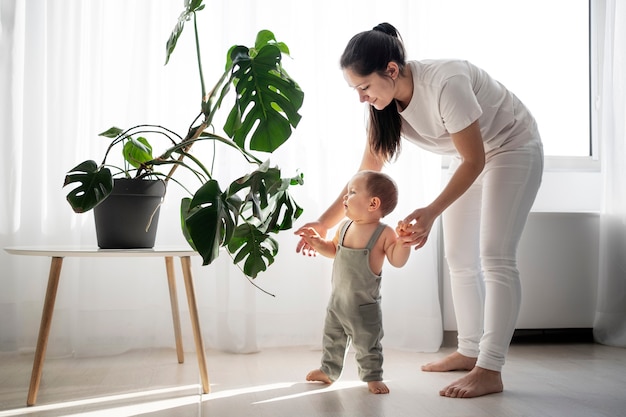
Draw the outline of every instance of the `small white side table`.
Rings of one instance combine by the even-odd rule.
[[[56,297],[63,261],[67,257],[164,257],[170,296],[178,362],[183,363],[184,359],[178,303],[175,280],[173,257],[180,257],[184,279],[201,380],[203,393],[209,393],[209,382],[205,351],[199,323],[197,306],[191,268],[190,256],[198,254],[189,248],[119,249],[111,249],[42,246],[38,247],[8,247],[4,249],[8,254],[51,257],[51,263],[46,294],[43,307],[27,402],[27,406],[35,405],[40,384]]]

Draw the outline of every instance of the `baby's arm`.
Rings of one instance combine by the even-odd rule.
[[[317,252],[324,256],[331,258],[335,257],[338,239],[339,229],[332,240],[323,239],[317,232],[314,228],[311,227],[307,228],[303,228],[301,231],[300,236]]]
[[[411,247],[404,247],[402,241],[391,227],[387,227],[385,231],[385,244],[385,254],[390,264],[395,267],[401,267],[405,265],[410,257]],[[402,233],[399,229],[397,233]]]

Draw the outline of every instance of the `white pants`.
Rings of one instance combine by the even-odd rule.
[[[515,327],[521,303],[521,287],[516,259],[518,243],[541,182],[543,167],[543,152],[541,142],[537,141],[515,150],[499,153],[488,158],[484,170],[471,187],[443,213],[443,224],[445,251],[450,272],[452,293],[458,332],[458,352],[469,357],[477,357],[477,366],[494,371],[501,371]],[[460,161],[454,160],[449,168],[452,174]]]

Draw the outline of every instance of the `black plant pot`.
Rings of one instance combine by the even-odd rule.
[[[112,193],[101,203],[94,208],[94,214],[98,247],[104,249],[121,249],[150,248],[154,247],[156,236],[160,206],[165,193],[166,186],[164,181],[158,180],[115,179]]]

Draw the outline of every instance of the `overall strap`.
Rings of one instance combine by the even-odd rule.
[[[350,220],[345,222],[340,232],[339,240],[338,244],[341,245],[343,245],[344,238],[347,230],[352,223],[354,221]]]
[[[377,228],[373,233],[366,247],[366,248],[371,250],[380,236],[382,232],[385,228],[387,224],[380,223]]]

